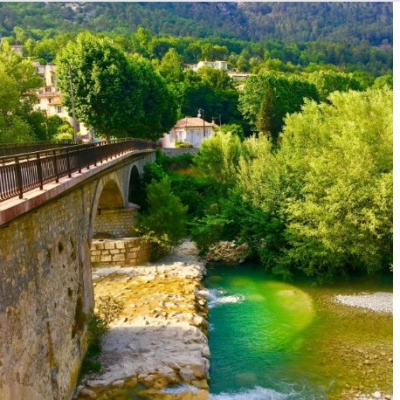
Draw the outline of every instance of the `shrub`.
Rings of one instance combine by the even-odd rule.
[[[164,177],[160,182],[154,180],[148,185],[146,190],[147,194],[147,200],[148,208],[146,213],[139,216],[139,226],[134,230],[154,244],[154,252],[157,257],[159,252],[162,255],[169,248],[178,244],[181,239],[186,236],[186,223],[187,207],[183,206],[179,198],[172,193],[170,181],[168,177]]]
[[[193,148],[193,145],[191,143],[183,142],[176,142],[175,147],[176,148]]]
[[[118,318],[120,314],[124,307],[123,301],[117,299],[109,295],[99,297],[98,306],[97,305],[98,312],[101,317],[105,322],[108,325],[114,320]]]
[[[89,373],[94,372],[99,372],[101,369],[101,363],[96,360],[96,357],[101,353],[101,342],[103,337],[109,330],[109,324],[114,320],[118,318],[124,306],[123,302],[114,298],[113,296],[105,296],[99,297],[97,306],[98,310],[98,313],[93,313],[88,319],[86,340],[87,340],[88,347],[86,355],[82,362],[80,373],[80,378]]]
[[[193,163],[193,155],[189,153],[183,153],[176,157],[171,157],[161,154],[161,152],[156,152],[156,163],[161,166],[164,172],[171,172],[178,169],[182,169],[190,167]]]

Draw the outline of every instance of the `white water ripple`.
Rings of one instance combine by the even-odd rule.
[[[246,297],[240,294],[239,294],[224,296],[224,291],[220,289],[210,289],[207,294],[208,304],[208,308],[212,308],[216,306],[227,304],[231,304],[240,303],[244,301]]]
[[[243,391],[236,393],[222,393],[214,395],[210,395],[210,400],[282,400],[290,398],[287,394],[280,393],[273,390],[256,386],[254,389]]]

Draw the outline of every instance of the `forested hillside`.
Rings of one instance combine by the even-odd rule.
[[[375,46],[392,44],[392,22],[393,7],[391,2],[379,3],[358,2],[318,3],[264,2],[266,3],[172,2],[82,3],[38,3],[0,3],[0,35],[6,36],[13,32],[15,27],[44,30],[51,29],[58,31],[85,30],[107,32],[115,32],[120,34],[133,33],[140,25],[156,34],[162,34],[203,38],[213,36],[241,39],[246,41],[277,40],[285,42],[298,42],[321,41],[327,42],[344,41],[358,42],[364,40]]]

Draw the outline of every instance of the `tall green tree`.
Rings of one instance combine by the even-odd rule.
[[[162,59],[158,70],[162,77],[169,83],[180,83],[184,78],[184,74],[183,57],[179,55],[176,49],[168,49],[168,51]]]
[[[351,90],[362,90],[360,83],[350,74],[328,70],[324,71],[320,70],[309,75],[308,81],[316,86],[321,101],[326,101],[327,98],[332,92],[337,91],[345,92]]]
[[[163,133],[167,132],[173,127],[177,120],[177,112],[178,106],[176,98],[172,90],[171,91],[163,78],[156,72],[149,61],[145,59],[136,57],[130,57],[129,60],[132,67],[137,70],[133,78],[140,79],[139,94],[140,92],[139,106],[142,111],[142,118],[135,118],[134,114],[130,114],[132,129],[136,137],[144,137],[153,140],[159,139]]]
[[[34,131],[29,122],[29,116],[32,111],[33,105],[37,100],[34,90],[42,86],[43,82],[39,75],[37,75],[35,68],[29,60],[25,60],[13,51],[7,42],[3,42],[0,46],[0,141],[4,143],[31,141],[35,140]]]
[[[292,171],[292,195],[287,201],[288,231],[293,248],[288,254],[291,260],[299,265],[309,274],[335,274],[346,269],[358,268],[372,272],[382,269],[388,269],[392,261],[392,202],[393,146],[392,113],[393,92],[387,88],[382,90],[368,90],[364,92],[333,93],[328,99],[333,106],[308,102],[301,113],[287,117],[281,152],[288,171]]]
[[[58,58],[59,67],[57,71],[58,84],[62,92],[65,105],[71,110],[73,101],[77,118],[88,126],[92,126],[99,135],[123,137],[129,136],[143,137],[155,140],[164,132],[168,131],[173,125],[176,120],[176,104],[163,79],[157,74],[149,63],[137,57],[129,57],[108,39],[97,37],[88,33],[81,33],[75,41],[71,41],[61,53]]]
[[[284,124],[285,115],[300,111],[306,97],[317,100],[319,96],[315,86],[296,76],[269,72],[259,75],[250,77],[246,82],[244,89],[239,95],[239,109],[245,118],[249,123],[253,130],[257,130],[257,126],[263,130],[270,133],[273,142],[276,142]]]
[[[263,96],[260,107],[260,110],[258,114],[256,125],[257,130],[264,135],[271,138],[273,126],[273,120],[276,118],[275,113],[275,109],[273,105],[273,90],[270,84],[267,84],[263,94]]]

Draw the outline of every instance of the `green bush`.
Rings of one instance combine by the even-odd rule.
[[[155,163],[147,163],[144,167],[142,176],[140,177],[140,181],[138,187],[133,191],[131,196],[130,201],[140,206],[142,213],[146,211],[148,207],[146,195],[146,188],[153,180],[159,182],[163,177],[167,176],[160,165]]]
[[[191,143],[183,142],[178,142],[175,144],[175,148],[193,148],[193,145]]]
[[[160,165],[156,163],[148,163],[144,166],[143,171],[143,183],[146,185],[150,184],[153,180],[157,181],[158,182],[162,180],[166,175],[166,173]]]
[[[191,219],[204,217],[207,211],[211,205],[218,202],[220,198],[225,195],[224,188],[216,182],[200,179],[190,176],[182,176],[181,179],[171,181],[171,187],[174,194],[179,197],[182,203],[188,207],[188,215]]]
[[[171,157],[164,155],[160,151],[156,153],[156,163],[161,166],[165,173],[172,172],[178,169],[183,169],[192,166],[193,162],[193,155],[189,153],[185,153],[180,155],[176,157]]]
[[[86,338],[88,347],[86,355],[82,362],[80,373],[80,378],[89,373],[101,371],[101,363],[96,360],[96,358],[101,352],[101,342],[103,337],[109,330],[109,324],[114,320],[119,317],[124,305],[121,301],[116,299],[110,295],[99,297],[97,306],[99,313],[94,313],[88,318],[87,329],[87,334]]]
[[[186,236],[186,220],[188,207],[183,206],[179,198],[173,194],[171,187],[171,183],[168,177],[165,177],[160,181],[153,180],[146,188],[148,209],[145,214],[139,215],[139,223],[135,231],[153,244],[153,256],[156,258],[167,253],[170,248],[178,244],[182,238]]]

